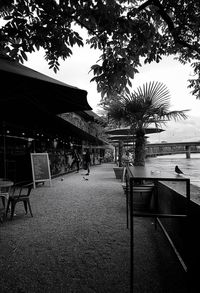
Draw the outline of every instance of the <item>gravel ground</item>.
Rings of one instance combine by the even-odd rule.
[[[33,214],[33,218],[29,215],[25,215],[22,203],[16,206],[16,215],[12,221],[6,220],[0,227],[0,293],[126,293],[130,292],[130,242],[129,231],[126,227],[126,213],[125,198],[120,180],[115,179],[113,164],[105,164],[92,167],[90,176],[85,176],[83,169],[78,173],[72,173],[52,180],[52,187],[48,186],[48,183],[33,190],[30,197]],[[160,230],[155,231],[152,219],[134,218],[134,293],[186,293],[185,277],[169,245]]]
[[[30,199],[34,218],[24,214],[23,206],[20,202],[16,207],[16,215],[12,221],[8,220],[0,225],[0,293],[7,293],[49,293],[53,292],[66,293],[118,292],[129,293],[129,232],[126,228],[126,220],[125,199],[120,182],[115,179],[112,164],[91,167],[91,176],[85,176],[88,180],[84,180],[84,171],[63,176],[63,182],[60,177],[52,180],[52,188],[46,184],[33,190]]]

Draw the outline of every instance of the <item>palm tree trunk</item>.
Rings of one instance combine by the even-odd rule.
[[[145,164],[145,148],[146,144],[145,135],[145,131],[142,129],[141,129],[136,132],[135,153],[134,164],[136,166],[144,166]]]

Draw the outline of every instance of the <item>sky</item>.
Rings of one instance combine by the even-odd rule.
[[[188,119],[175,122],[171,121],[162,127],[165,131],[159,134],[152,134],[148,137],[149,142],[159,142],[166,141],[170,142],[191,141],[200,141],[200,100],[198,100],[189,92],[192,90],[187,88],[188,84],[188,79],[192,77],[192,69],[189,65],[184,65],[170,57],[166,57],[159,63],[153,63],[140,67],[140,72],[137,74],[132,82],[132,88],[133,90],[147,82],[156,81],[164,83],[170,91],[171,99],[171,110],[180,110],[191,109],[188,113]],[[60,62],[60,70],[55,74],[53,70],[48,68],[48,65],[44,58],[44,51],[37,52],[28,55],[28,61],[24,63],[24,65],[63,82],[70,85],[75,86],[88,92],[87,98],[90,105],[97,114],[100,108],[98,104],[101,98],[96,89],[96,82],[89,82],[93,76],[92,73],[89,73],[91,66],[96,63],[101,53],[100,51],[92,49],[87,45],[83,47],[74,47],[73,52],[73,56],[65,60]]]

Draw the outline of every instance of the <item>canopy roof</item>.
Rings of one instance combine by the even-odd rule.
[[[6,117],[11,108],[15,108],[16,112],[20,111],[23,104],[32,103],[37,104],[41,110],[49,111],[54,114],[87,110],[92,110],[87,101],[87,91],[71,86],[24,66],[17,62],[3,56],[0,56],[0,73],[1,85],[0,108],[0,113],[2,120]],[[30,105],[28,109],[24,105],[24,110],[30,111]]]
[[[120,128],[112,129],[105,131],[107,134],[114,135],[122,135],[126,136],[127,135],[131,135],[131,131],[130,127],[125,127],[127,128]],[[145,133],[148,134],[159,133],[165,130],[158,128],[153,128],[147,127],[149,128],[145,128]]]
[[[129,142],[133,142],[133,135],[112,135],[108,137],[109,140],[115,142],[120,141]],[[146,135],[145,138],[148,138]]]

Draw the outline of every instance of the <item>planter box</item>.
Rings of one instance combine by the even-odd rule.
[[[122,179],[123,171],[124,168],[122,167],[114,167],[113,169],[115,173],[116,179]]]

